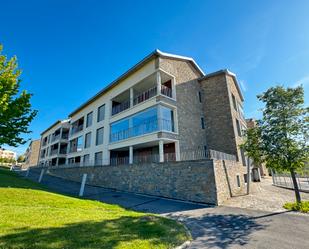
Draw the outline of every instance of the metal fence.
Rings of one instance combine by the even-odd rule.
[[[274,173],[273,171],[272,176],[273,180],[273,184],[276,186],[292,189],[294,189],[293,180],[292,182],[291,174],[287,173]],[[297,174],[296,177],[297,182],[299,190],[305,192],[309,192],[309,175],[302,175],[302,176]]]
[[[213,150],[205,150],[201,149],[199,150],[190,150],[182,151],[177,157],[176,153],[164,153],[163,158],[164,162],[185,161],[208,160],[212,159],[236,161],[236,156]],[[105,166],[110,165],[114,166],[121,165],[126,165],[130,164],[130,159],[128,155],[123,157],[113,157],[107,161],[99,159],[95,160],[91,160],[83,161],[76,163],[69,163],[57,165],[63,167],[67,166],[72,167],[97,166]],[[160,155],[157,153],[150,154],[134,155],[132,161],[133,164],[158,163],[160,162]],[[56,167],[58,166],[46,165],[41,167]]]

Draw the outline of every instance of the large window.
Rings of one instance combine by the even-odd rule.
[[[91,112],[87,114],[86,127],[88,127],[92,125],[93,113],[94,112]]]
[[[162,106],[160,106],[161,114],[161,125],[162,125],[161,129],[165,131],[170,131],[174,132],[174,114],[172,109]]]
[[[103,144],[103,137],[104,133],[104,129],[103,127],[98,129],[97,128],[96,135],[96,145],[100,145]]]
[[[102,165],[103,159],[103,153],[102,152],[98,152],[96,153],[95,154],[95,165]]]
[[[86,134],[85,137],[85,148],[89,148],[91,145],[91,132],[90,132]]]
[[[98,107],[97,120],[97,122],[99,122],[103,120],[104,120],[105,116],[105,105],[101,105],[103,106]]]
[[[174,132],[174,114],[172,109],[166,107],[160,106],[156,106],[145,110],[132,116],[113,123],[110,130],[110,141],[113,142],[123,140],[128,138],[142,135],[161,130],[166,131]],[[157,117],[159,112],[160,119]]]

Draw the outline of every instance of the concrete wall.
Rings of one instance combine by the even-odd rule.
[[[80,182],[84,173],[88,174],[87,184],[95,185],[125,191],[146,194],[196,202],[215,204],[221,204],[225,200],[230,198],[229,191],[229,184],[234,194],[238,194],[245,187],[237,188],[236,173],[237,168],[234,163],[230,161],[226,161],[226,167],[227,171],[231,171],[228,178],[231,183],[227,184],[227,177],[223,166],[223,162],[219,160],[204,160],[202,161],[193,161],[179,162],[159,163],[118,166],[96,166],[73,168],[66,167],[58,168],[50,168],[49,172],[54,175],[71,180]]]

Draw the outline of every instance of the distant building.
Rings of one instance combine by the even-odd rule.
[[[29,145],[25,153],[25,162],[24,166],[26,167],[39,165],[38,164],[38,163],[40,147],[41,140],[39,139],[35,140],[32,140]]]
[[[3,149],[4,148],[0,148],[0,158],[12,159],[16,159],[16,153],[12,151]]]

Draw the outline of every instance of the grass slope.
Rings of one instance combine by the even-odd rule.
[[[68,248],[76,249],[83,248],[89,248],[93,249],[100,248],[171,248],[179,244],[188,239],[184,227],[174,221],[151,215],[127,210],[115,205],[111,205],[89,200],[84,200],[50,192],[40,185],[22,178],[7,170],[0,168],[0,248],[37,248],[41,249]]]

